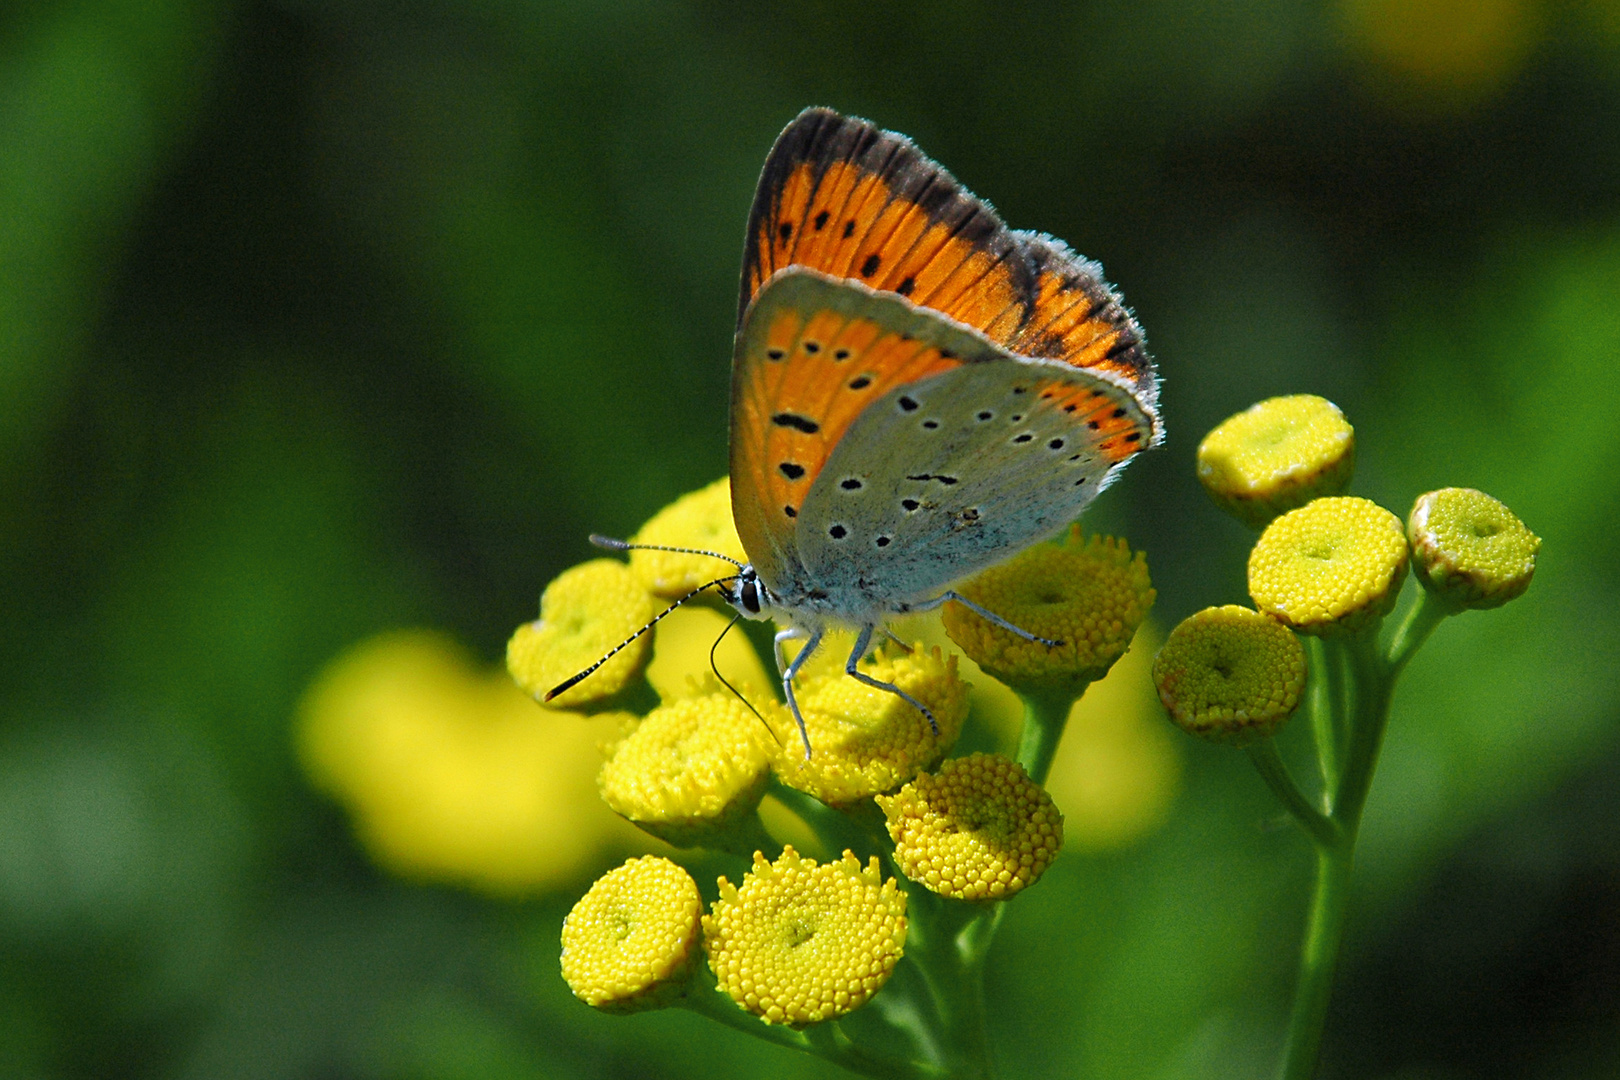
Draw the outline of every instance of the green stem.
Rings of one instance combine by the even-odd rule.
[[[1329,814],[1332,810],[1331,799],[1338,782],[1340,745],[1340,716],[1338,705],[1341,694],[1337,667],[1322,638],[1313,635],[1306,638],[1309,666],[1308,676],[1310,693],[1308,704],[1322,784],[1323,809]]]
[[[1341,830],[1336,822],[1313,806],[1302,794],[1281,758],[1273,738],[1267,737],[1248,744],[1247,749],[1257,770],[1273,792],[1307,832],[1318,847],[1333,847],[1342,841]]]
[[[1073,705],[1083,691],[1083,687],[1080,691],[1020,691],[1019,695],[1024,705],[1024,717],[1019,747],[1016,759],[1035,783],[1044,785]]]
[[[1315,1073],[1344,927],[1353,857],[1352,846],[1349,842],[1330,847],[1317,847],[1317,870],[1313,900],[1304,939],[1281,1076],[1285,1080],[1309,1080]]]
[[[1422,588],[1416,602],[1410,606],[1393,636],[1387,658],[1387,664],[1392,674],[1398,674],[1442,620],[1450,613],[1428,588]]]

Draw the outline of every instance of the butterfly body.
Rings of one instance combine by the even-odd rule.
[[[1136,453],[1161,441],[1156,376],[1137,325],[1092,264],[1049,237],[1007,229],[996,214],[905,138],[824,109],[806,110],[781,133],[764,167],[749,224],[731,381],[732,512],[749,561],[727,592],[739,614],[779,620],[778,660],[789,705],[796,711],[792,679],[831,627],[854,628],[858,641],[845,667],[849,675],[915,702],[897,688],[860,673],[855,666],[887,619],[960,599],[948,586],[1066,527]],[[790,664],[780,647],[793,638],[807,642]],[[1012,631],[1031,636],[991,613],[976,610]]]

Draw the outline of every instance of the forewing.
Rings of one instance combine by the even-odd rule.
[[[768,586],[789,593],[802,576],[796,545],[800,507],[848,430],[869,407],[896,389],[959,367],[1006,359],[1008,355],[977,333],[894,296],[881,294],[854,282],[836,280],[809,269],[797,268],[776,274],[757,295],[737,339],[733,365],[731,412],[731,474],[734,518],[746,552]],[[893,408],[904,409],[904,393],[898,394]]]

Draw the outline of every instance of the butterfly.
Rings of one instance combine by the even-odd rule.
[[[792,682],[832,628],[854,628],[857,636],[844,670],[863,683],[897,695],[934,719],[911,695],[856,668],[889,619],[958,601],[1026,640],[1041,640],[960,596],[949,586],[1065,528],[1138,452],[1161,442],[1156,373],[1137,323],[1102,277],[1101,268],[1047,235],[1016,231],[903,136],[824,108],[810,108],[784,128],[766,159],[748,221],[731,380],[730,469],[733,518],[749,562],[719,585],[739,616],[786,625],[776,636],[776,659],[786,701],[811,752]],[[789,663],[783,646],[804,642]]]

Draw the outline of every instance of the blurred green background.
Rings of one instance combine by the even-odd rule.
[[[302,778],[290,733],[296,702],[327,660],[367,634],[406,624],[444,628],[493,662],[549,577],[588,555],[587,532],[626,533],[672,498],[725,472],[727,368],[743,225],[758,169],[775,133],[805,104],[826,104],[907,133],[1018,226],[1048,230],[1104,264],[1140,317],[1161,366],[1169,444],[1135,465],[1087,518],[1149,552],[1164,626],[1207,604],[1241,601],[1248,534],[1207,505],[1191,474],[1198,437],[1226,414],[1274,392],[1318,392],[1344,407],[1362,442],[1356,489],[1402,514],[1423,489],[1475,485],[1508,502],[1545,540],[1537,581],[1522,602],[1447,622],[1403,680],[1364,838],[1356,908],[1326,1043],[1325,1077],[1620,1076],[1620,559],[1620,5],[1610,0],[1098,1],[1079,5],[585,2],[502,0],[81,0],[0,7],[0,1077],[340,1078],[822,1076],[836,1071],[681,1014],[600,1017],[570,998],[555,969],[559,919],[593,874],[519,903],[396,881],[371,866],[341,812]],[[1010,911],[989,970],[995,1044],[1009,1076],[1260,1077],[1276,1055],[1310,862],[1240,753],[1181,740],[1186,773],[1166,827],[1123,851],[1069,855]]]

